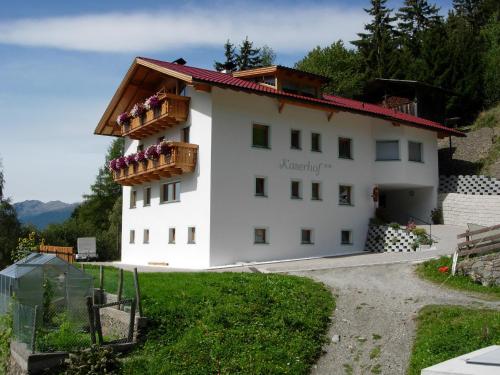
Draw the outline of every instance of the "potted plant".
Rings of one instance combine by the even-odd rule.
[[[145,157],[153,162],[153,166],[156,166],[159,157],[159,153],[157,151],[157,145],[152,145],[148,147],[145,152]]]
[[[130,171],[130,167],[132,167],[134,172],[136,171],[136,167],[137,163],[136,158],[136,154],[132,153],[133,154],[130,154],[125,157],[125,161],[126,163],[129,168],[129,173]]]
[[[126,112],[124,112],[117,117],[117,124],[123,128],[123,132],[125,132],[129,131],[131,118],[130,114]]]
[[[160,116],[161,112],[161,103],[158,95],[156,94],[151,96],[145,100],[144,105],[145,109],[148,111],[146,115],[146,121],[149,121]]]
[[[139,119],[139,123],[142,124],[145,122],[145,114],[146,110],[143,104],[141,103],[136,103],[132,109],[130,113],[133,118],[135,118]]]
[[[157,153],[160,155],[164,155],[165,159],[167,160],[170,158],[172,149],[171,145],[167,142],[165,141],[163,141],[156,146],[157,150]]]

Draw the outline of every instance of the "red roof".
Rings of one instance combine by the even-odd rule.
[[[276,97],[281,97],[308,103],[315,104],[372,116],[386,119],[390,121],[399,122],[409,125],[436,131],[451,135],[460,136],[465,136],[465,134],[457,130],[445,126],[433,121],[410,115],[377,105],[331,95],[324,95],[323,98],[315,98],[289,93],[256,83],[242,79],[234,77],[230,74],[199,68],[151,59],[140,57],[138,58],[158,66],[172,70],[185,75],[191,76],[194,81],[234,88]]]

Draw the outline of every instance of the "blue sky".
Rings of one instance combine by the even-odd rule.
[[[79,201],[94,180],[111,138],[93,135],[93,131],[108,102],[135,56],[141,55],[170,61],[182,56],[191,65],[210,68],[214,60],[222,58],[222,46],[227,38],[238,42],[247,35],[259,46],[267,44],[277,52],[277,63],[291,66],[316,45],[324,46],[338,39],[353,40],[368,19],[362,8],[368,6],[368,0],[243,2],[211,1],[102,1],[37,1],[4,2],[0,14],[0,153],[7,182],[6,191],[14,202],[27,199]],[[438,0],[444,14],[452,1]],[[388,6],[397,8],[403,0],[390,0]]]

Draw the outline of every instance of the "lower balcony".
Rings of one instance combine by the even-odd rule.
[[[132,163],[118,170],[113,171],[113,177],[115,182],[125,186],[131,186],[174,176],[193,172],[196,168],[198,145],[180,142],[164,142],[168,147],[167,153],[159,154],[156,158],[146,159]]]

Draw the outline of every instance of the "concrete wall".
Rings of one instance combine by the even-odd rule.
[[[443,211],[443,216],[444,224],[448,224],[466,226],[468,222],[486,226],[500,224],[500,195],[470,195],[454,193],[441,193],[439,196],[439,205]]]
[[[204,268],[209,266],[209,253],[210,233],[209,229],[210,211],[211,149],[211,118],[212,106],[210,94],[188,88],[186,95],[191,96],[190,112],[188,121],[149,138],[141,140],[144,148],[157,142],[158,137],[163,136],[170,140],[180,140],[182,127],[190,126],[190,142],[199,145],[199,150],[196,170],[192,173],[136,186],[123,188],[122,251],[122,263],[146,265],[150,262],[166,263],[174,267]],[[181,181],[180,202],[166,203],[160,204],[160,184],[171,181]],[[152,190],[151,206],[143,207],[143,191],[146,186],[151,186]],[[136,152],[139,141],[127,139],[125,147],[126,154]],[[187,244],[188,227],[196,227],[196,244]],[[132,189],[137,190],[137,208],[130,209],[130,197]],[[168,244],[170,227],[176,227],[176,244]],[[150,244],[143,244],[143,229],[149,229]],[[132,228],[136,231],[134,244],[129,244],[129,232]]]

